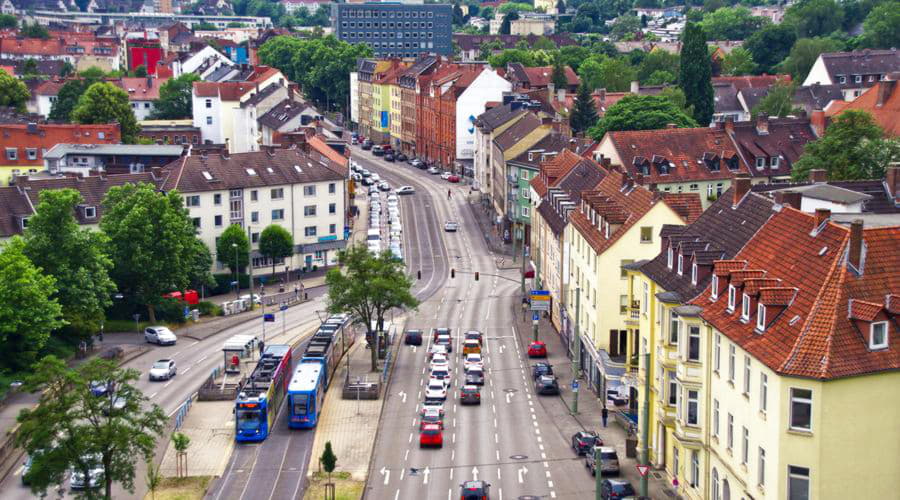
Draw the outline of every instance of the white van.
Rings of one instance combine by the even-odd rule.
[[[367,241],[380,241],[381,237],[380,233],[380,229],[376,228],[370,228],[367,232]]]

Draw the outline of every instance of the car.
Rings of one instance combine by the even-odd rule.
[[[395,157],[396,160],[399,161],[404,162],[408,159],[406,155],[402,153],[398,153]]]
[[[427,170],[428,173],[432,175],[436,175],[441,173],[441,172],[438,168],[434,167],[429,167]]]
[[[445,366],[445,367],[449,366],[449,361],[447,356],[442,354],[434,354],[430,362],[430,367],[433,369],[439,366]]]
[[[442,418],[444,416],[443,401],[432,401],[426,400],[423,405],[422,409],[420,411],[420,416],[423,416],[429,412],[433,411],[438,413]]]
[[[425,391],[425,398],[430,399],[445,400],[447,396],[447,386],[443,379],[430,379]]]
[[[405,333],[405,345],[414,345],[418,346],[422,345],[423,339],[422,330],[407,330]]]
[[[44,452],[41,450],[36,450],[34,454],[30,454],[26,456],[26,460],[23,464],[22,469],[21,481],[24,486],[29,486],[32,481],[32,477],[30,473],[34,465],[34,461],[37,456]]]
[[[442,430],[444,426],[443,423],[443,413],[441,409],[430,408],[421,414],[420,420],[419,431],[423,430],[424,426],[430,424],[438,425]]]
[[[90,387],[91,393],[95,396],[104,396],[113,391],[115,387],[114,382],[110,381],[93,381],[90,383]]]
[[[380,175],[376,173],[372,173],[371,176],[370,176],[373,181],[377,182],[381,182],[382,179],[381,179]]]
[[[361,174],[364,178],[368,178],[372,176],[372,172],[371,172],[367,169],[363,169],[361,170]]]
[[[395,156],[391,153],[386,153],[384,156],[384,160],[388,162],[394,162],[395,160]]]
[[[445,388],[449,388],[450,384],[450,380],[449,379],[445,379],[433,378],[434,379],[429,379],[428,383],[426,385],[430,384],[433,382],[438,382],[442,384]]]
[[[441,354],[446,356],[448,352],[446,346],[442,345],[434,344],[430,347],[428,354],[429,358],[433,358],[437,354]]]
[[[414,187],[410,186],[402,186],[398,188],[397,188],[395,192],[396,194],[401,195],[410,195],[415,193]]]
[[[433,447],[442,448],[443,442],[441,426],[434,424],[425,424],[420,432],[420,441],[419,439],[420,448]]]
[[[483,370],[484,363],[482,357],[480,353],[470,353],[465,356],[464,363],[464,369],[467,371],[471,369],[478,369]]]
[[[618,500],[633,499],[637,498],[637,494],[634,489],[628,481],[621,479],[606,479],[601,483],[600,498],[605,500],[614,499]]]
[[[618,457],[615,448],[607,446],[593,446],[585,455],[585,465],[590,471],[592,476],[596,475],[596,469],[595,456],[599,453],[601,461],[600,468],[601,474],[618,474],[620,471]]]
[[[379,190],[384,191],[390,191],[390,185],[385,181],[383,181],[378,184],[378,186]]]
[[[362,175],[359,173],[355,172],[351,174],[351,178],[355,181],[357,182],[361,182],[362,178]]]
[[[535,381],[535,392],[539,395],[557,395],[560,393],[558,381],[555,376],[542,376]]]
[[[480,331],[476,330],[470,330],[465,332],[464,336],[464,340],[478,340],[479,344],[483,343],[483,335]]]
[[[459,183],[461,180],[460,176],[453,174],[455,175],[450,175],[446,180],[451,183]]]
[[[460,486],[460,496],[461,500],[490,500],[490,484],[482,480],[464,481]]]
[[[146,327],[144,333],[145,341],[149,343],[155,343],[159,345],[175,345],[177,341],[175,334],[165,326],[149,326],[151,327]]]
[[[460,390],[459,396],[460,400],[460,404],[464,405],[469,404],[473,404],[480,405],[481,401],[480,389],[474,385],[464,385]]]
[[[430,378],[437,379],[445,380],[448,387],[452,384],[452,379],[450,374],[449,367],[440,367],[431,370],[430,374]]]
[[[440,327],[438,328],[432,328],[431,331],[433,341],[437,341],[438,337],[443,335],[450,336],[451,334],[451,329],[446,327]]]
[[[105,415],[109,415],[115,412],[120,412],[125,409],[127,403],[127,399],[123,396],[115,396],[112,401],[110,406],[102,408]]]
[[[371,149],[373,155],[378,156],[383,156],[385,153],[383,147],[380,145],[373,145]]]
[[[99,487],[102,482],[102,477],[104,473],[100,455],[96,454],[93,454],[82,457],[83,464],[73,466],[71,472],[70,489],[89,489]],[[86,466],[86,471],[83,467]]]
[[[445,171],[440,174],[440,178],[444,180],[446,180],[453,174],[450,172]]]
[[[371,177],[364,177],[361,182],[363,186],[372,186],[375,184],[375,180],[374,182]]]
[[[369,141],[367,140],[362,144],[361,149],[366,150],[370,150],[373,148],[373,144]]]
[[[543,362],[539,362],[532,366],[532,378],[535,379],[545,375],[553,375],[553,371],[552,367],[549,363]]]
[[[574,452],[579,456],[585,455],[588,451],[592,450],[594,446],[602,446],[603,442],[599,437],[596,432],[590,431],[579,431],[574,434],[571,439],[571,445]]]
[[[607,389],[607,401],[614,406],[624,406],[628,404],[629,398],[627,394],[624,394],[618,390],[620,389],[624,389],[624,386],[618,386],[617,388]]]
[[[536,341],[529,344],[528,351],[528,356],[531,358],[547,358],[547,353],[546,344],[541,341]]]
[[[358,139],[355,137],[351,137],[351,145],[357,145],[358,143]]]
[[[455,221],[448,221],[446,222],[445,223],[444,228],[446,232],[457,232],[457,231],[459,227],[459,223]]]
[[[463,355],[467,355],[472,353],[481,354],[481,344],[477,340],[473,339],[467,339],[463,341]]]
[[[452,353],[453,349],[452,348],[452,340],[450,335],[439,335],[435,343],[446,346],[448,352]]]
[[[168,380],[175,376],[177,372],[176,362],[171,359],[160,359],[152,365],[149,371],[149,378],[151,381],[158,380]]]
[[[465,384],[468,385],[484,386],[484,374],[483,370],[473,369],[466,372],[465,377]]]

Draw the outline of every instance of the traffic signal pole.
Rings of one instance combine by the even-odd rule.
[[[641,422],[642,420],[641,433],[642,446],[641,453],[641,465],[649,466],[649,445],[648,441],[649,435],[649,406],[650,384],[650,372],[649,374],[650,352],[644,353],[644,380],[644,398],[641,410]],[[649,498],[648,481],[647,475],[641,475],[640,484],[640,491],[642,498]]]
[[[576,381],[580,378],[581,373],[580,362],[581,355],[580,342],[579,322],[580,314],[580,288],[576,288],[576,314],[574,339],[576,348],[573,351],[573,380]],[[573,397],[572,414],[578,414],[578,390],[573,390]]]

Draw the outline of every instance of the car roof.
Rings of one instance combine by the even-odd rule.
[[[167,363],[173,360],[169,359],[160,359],[155,362],[157,363]]]
[[[424,416],[428,416],[431,415],[436,416],[440,416],[440,410],[439,408],[431,407],[427,407],[429,408],[424,408]]]
[[[540,381],[546,383],[547,383],[555,381],[555,378],[551,376],[546,375],[542,375],[540,378]]]
[[[466,385],[462,387],[465,390],[478,390],[478,386],[472,385]]]

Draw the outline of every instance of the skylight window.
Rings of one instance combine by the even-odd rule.
[[[296,172],[301,173],[303,172],[299,165],[295,165],[293,166]]]
[[[246,173],[251,176],[255,176],[257,175],[256,171],[252,168],[246,168]]]
[[[212,175],[208,172],[206,171],[202,171],[202,174],[204,178],[208,181],[214,180],[213,179]]]
[[[267,172],[270,173],[274,173],[274,170],[270,167],[266,167]]]

